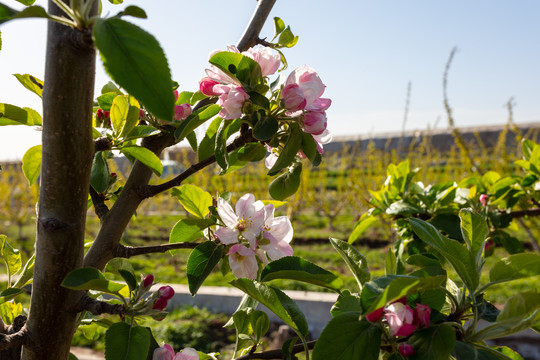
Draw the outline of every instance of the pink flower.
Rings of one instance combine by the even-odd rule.
[[[480,203],[481,203],[483,207],[487,206],[489,198],[487,197],[489,196],[485,194],[481,194],[479,198]]]
[[[306,107],[307,102],[305,97],[298,84],[292,83],[284,87],[281,95],[282,99],[281,100],[282,106],[290,112],[294,112],[302,110]]]
[[[373,323],[376,322],[382,317],[383,313],[384,307],[382,307],[366,315],[365,316],[366,320]]]
[[[430,319],[431,309],[429,306],[422,304],[417,304],[414,311],[415,318],[414,325],[415,325],[419,328],[423,328],[428,327],[430,323]]]
[[[199,360],[199,355],[195,349],[191,348],[184,348],[184,349],[177,353],[175,357],[174,356],[174,360]]]
[[[167,300],[171,299],[174,295],[175,294],[174,289],[170,286],[167,285],[167,286],[160,287],[158,291],[160,298],[165,298],[163,299]]]
[[[190,104],[186,103],[183,104],[179,105],[175,105],[175,111],[174,118],[177,122],[178,121],[185,119],[192,113],[192,108]]]
[[[218,103],[222,108],[218,115],[224,119],[234,119],[242,117],[242,107],[244,103],[249,97],[242,87],[238,87],[225,85],[217,85],[213,88],[216,93],[220,94]]]
[[[412,309],[407,305],[405,305],[400,302],[396,302],[387,306],[384,311],[386,320],[387,320],[390,330],[391,335],[396,336],[407,336],[413,333],[416,328],[413,324],[414,320],[414,313]]]
[[[239,278],[257,279],[258,266],[256,258],[256,253],[251,249],[243,245],[239,244],[234,244],[230,249],[227,254],[229,257],[229,261],[230,267],[234,275]]]
[[[407,357],[408,357],[414,354],[415,353],[413,348],[410,344],[406,343],[402,343],[398,345],[398,350],[402,356]]]
[[[174,360],[175,353],[173,348],[168,344],[164,344],[164,345],[154,350],[152,360]]]
[[[312,134],[312,136],[316,143],[318,152],[322,155],[324,151],[323,149],[323,145],[330,143],[332,140],[332,136],[330,132],[326,129],[320,134],[316,134],[318,135]]]
[[[305,113],[303,121],[303,131],[307,133],[315,135],[319,135],[323,133],[326,129],[327,123],[326,112],[321,112],[309,111]]]
[[[145,277],[143,280],[143,287],[146,288],[147,288],[152,285],[152,284],[154,280],[154,276],[151,274],[150,274],[146,276]]]
[[[261,47],[251,48],[244,52],[242,54],[251,58],[257,62],[260,66],[262,71],[262,76],[268,76],[274,74],[278,69],[281,63],[281,59],[279,54],[274,53],[271,48],[267,47],[259,46]]]
[[[101,109],[97,109],[96,113],[96,117],[98,121],[100,121],[104,119],[105,118],[104,113],[105,112]]]
[[[236,213],[232,208],[224,199],[218,198],[217,211],[226,227],[220,227],[216,230],[215,234],[222,243],[227,245],[237,243],[240,235],[249,241],[251,247],[256,247],[256,237],[261,233],[261,229],[265,221],[265,215],[264,204],[260,201],[255,201],[254,194],[246,194],[240,198],[236,204]]]
[[[324,91],[325,87],[317,73],[314,69],[309,67],[304,66],[294,70],[289,76],[286,81],[285,86],[286,88],[289,85],[294,84],[298,85],[304,96],[306,100],[306,109],[309,110],[311,105],[313,105],[314,101],[322,96]]]
[[[152,309],[158,310],[160,311],[165,309],[167,305],[168,301],[167,299],[163,297],[159,297],[154,304],[153,303]]]
[[[219,94],[213,91],[213,89],[215,85],[219,85],[220,83],[208,77],[204,77],[204,78],[200,80],[199,85],[200,92],[207,96],[215,96],[219,95]]]
[[[266,252],[266,253],[271,260],[276,260],[286,256],[293,256],[293,250],[290,243],[293,238],[293,230],[291,222],[286,216],[274,217],[274,206],[270,204],[264,207],[265,213],[265,220],[263,230],[263,238],[258,240],[259,248]]]

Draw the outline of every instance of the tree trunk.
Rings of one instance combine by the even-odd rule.
[[[31,304],[27,325],[31,338],[31,346],[23,348],[22,359],[42,359],[59,360],[68,358],[77,315],[74,305],[80,297],[79,293],[63,288],[60,284],[68,273],[82,265],[86,215],[90,173],[94,151],[92,136],[92,111],[96,56],[89,28],[83,32],[51,21],[48,25],[48,33],[43,101],[43,118],[41,184],[39,200],[35,265]],[[49,1],[50,13],[62,15],[56,5]]]

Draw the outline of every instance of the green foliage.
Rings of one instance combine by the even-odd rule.
[[[113,324],[107,331],[105,339],[106,344],[105,353],[105,360],[112,360],[131,359],[136,360],[146,360],[150,345],[150,334],[146,328],[139,326],[135,326],[133,327],[123,322]]]
[[[225,247],[222,245],[217,245],[213,242],[207,240],[206,242],[199,244],[192,252],[188,260],[186,273],[188,279],[190,294],[195,295],[202,284],[207,277],[224,255]]]

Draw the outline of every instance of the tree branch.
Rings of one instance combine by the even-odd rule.
[[[157,185],[147,185],[140,188],[140,195],[144,198],[152,197],[164,191],[180,185],[185,180],[190,176],[213,163],[216,161],[215,154],[206,159],[191,166],[176,177],[167,182]],[[230,152],[241,147],[250,142],[258,141],[253,138],[251,130],[244,123],[240,134],[232,143],[227,146],[227,152]]]
[[[90,185],[89,191],[93,205],[94,205],[95,212],[98,217],[103,222],[103,218],[108,214],[109,210],[109,209],[105,204],[105,199],[102,195],[98,194],[96,190],[91,186]]]
[[[114,254],[115,257],[126,258],[130,258],[134,256],[143,255],[153,253],[163,253],[171,250],[182,249],[192,249],[196,247],[200,243],[188,242],[181,242],[183,243],[164,244],[152,246],[141,246],[137,247],[127,246],[120,244],[118,245]]]
[[[86,295],[82,297],[77,310],[79,312],[86,310],[87,311],[94,315],[108,314],[117,315],[121,315],[124,313],[124,309],[123,305],[117,304],[112,304],[102,301],[96,300]]]
[[[540,208],[531,208],[533,209],[519,210],[510,212],[509,214],[511,217],[512,218],[522,218],[528,216],[540,216]],[[501,212],[504,213],[504,211]]]
[[[260,32],[268,17],[270,12],[276,1],[277,0],[260,0],[247,28],[246,28],[242,37],[240,41],[238,42],[237,47],[240,51],[245,51],[251,47],[257,44],[259,37]]]
[[[240,360],[263,359],[284,359],[284,354],[282,350],[278,349],[279,350],[271,350],[258,353],[250,353],[237,358],[234,360]],[[291,354],[294,354],[302,352],[305,350],[303,344],[298,344],[293,347]],[[317,341],[313,340],[314,341],[307,342],[308,349],[313,349]]]
[[[12,325],[8,327],[5,334],[0,334],[0,354],[2,359],[6,358],[9,359],[14,358],[8,356],[16,356],[17,360],[20,356],[20,349],[23,344],[26,345],[29,339],[29,333],[24,325],[25,325],[27,319],[26,316],[18,315],[14,320]]]

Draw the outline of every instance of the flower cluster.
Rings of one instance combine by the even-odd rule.
[[[192,108],[190,104],[186,103],[181,103],[183,104],[179,104],[175,105],[174,116],[174,120],[179,121],[186,119],[192,112]],[[179,94],[177,90],[174,90],[175,99],[176,103],[178,100]]]
[[[175,293],[172,287],[168,286],[163,286],[159,288],[156,294],[158,294],[158,298],[155,301],[152,307],[152,309],[159,310],[164,310],[168,304],[168,300],[169,300],[173,297]]]
[[[271,115],[299,123],[304,132],[312,135],[317,145],[319,153],[323,153],[323,145],[331,142],[331,137],[327,127],[326,111],[331,104],[331,99],[322,98],[325,86],[315,70],[311,67],[303,66],[293,71],[279,90],[270,95],[276,100],[277,108],[272,110]],[[239,80],[230,76],[216,66],[212,65],[206,71],[206,76],[200,80],[199,89],[205,96],[219,96],[218,103],[222,108],[218,115],[224,119],[236,119],[242,116],[245,103],[250,99],[250,95],[246,92]],[[270,47],[258,46],[241,53],[257,62],[260,66],[263,78],[275,74],[281,64],[281,57],[273,51]],[[238,49],[233,46],[229,46],[226,51],[239,53]],[[210,57],[218,52],[211,53]]]
[[[159,321],[164,319],[167,314],[164,310],[167,306],[168,302],[175,294],[174,289],[168,285],[160,287],[157,291],[148,296],[149,291],[154,283],[154,276],[150,274],[142,278],[137,287],[134,291],[131,299],[125,310],[125,315],[134,316],[147,315]]]
[[[258,271],[257,256],[263,264],[267,264],[269,260],[276,260],[282,257],[293,255],[293,250],[289,243],[293,237],[293,230],[290,221],[286,216],[274,217],[274,206],[270,204],[265,206],[262,201],[255,201],[254,194],[246,194],[237,201],[235,210],[222,198],[218,198],[217,211],[224,225],[216,230],[215,235],[220,242],[226,245],[231,245],[227,253],[231,270],[235,276],[256,279]]]
[[[179,352],[175,354],[174,349],[168,344],[164,344],[164,345],[154,350],[152,360],[199,360],[199,355],[195,349],[191,348],[185,348]]]
[[[429,327],[430,323],[431,308],[424,304],[418,303],[413,310],[406,302],[406,297],[366,315],[365,318],[371,322],[376,322],[383,318],[383,314],[391,336],[398,337],[406,337],[411,335],[417,329]],[[408,357],[414,354],[414,350],[412,346],[404,341],[398,344],[398,350],[402,356]]]

